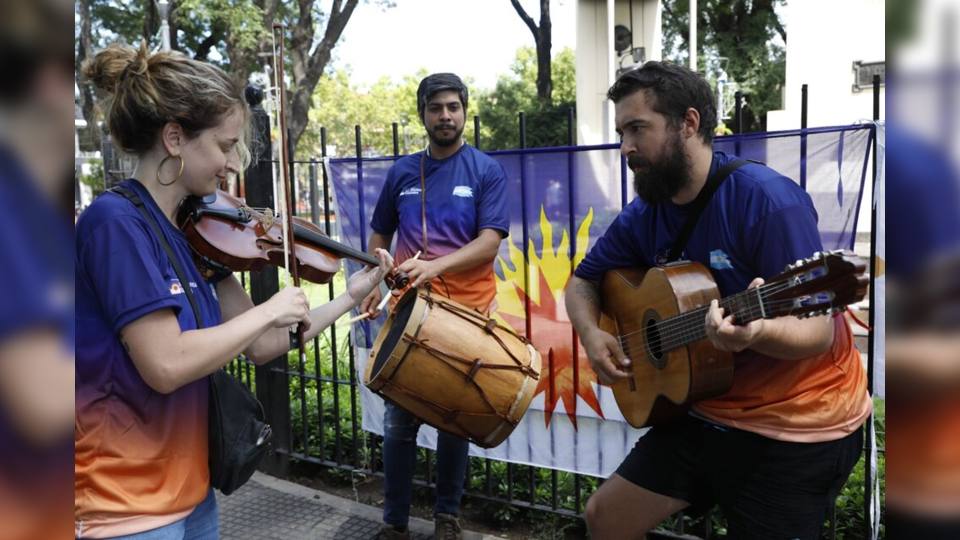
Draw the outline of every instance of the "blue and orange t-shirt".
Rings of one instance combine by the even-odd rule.
[[[398,264],[422,251],[420,259],[431,260],[450,254],[474,240],[482,229],[493,229],[505,236],[509,233],[509,218],[506,194],[506,178],[502,166],[484,153],[464,143],[454,155],[440,160],[420,152],[400,158],[389,170],[371,221],[371,228],[379,234],[390,235],[397,233],[395,259]],[[483,310],[488,309],[497,293],[492,264],[485,264],[457,273],[450,273],[433,280],[431,285],[434,290],[468,306]],[[421,202],[421,158],[424,164],[427,246],[424,252]]]
[[[830,352],[803,360],[777,360],[748,350],[736,355],[733,388],[722,396],[695,404],[694,411],[708,419],[776,439],[801,442],[836,440],[858,428],[872,410],[863,366],[845,319],[835,317],[835,339]],[[722,298],[745,290],[755,276],[768,280],[783,271],[787,265],[822,250],[815,209],[808,194],[788,178],[761,164],[749,163],[732,172],[720,186],[704,210],[680,258],[698,262],[710,269]],[[649,267],[664,263],[693,205],[677,205],[669,201],[654,206],[638,197],[626,206],[577,267],[576,276],[598,282],[607,270],[625,267]],[[735,158],[717,150],[713,155],[710,174]]]
[[[137,209],[121,195],[109,192],[102,195],[81,215],[77,223],[76,252],[76,412],[75,441],[75,515],[77,536],[94,538],[134,533],[166,525],[186,516],[208,494],[209,480],[207,441],[208,383],[206,378],[190,383],[169,394],[160,394],[147,385],[120,341],[120,332],[126,325],[156,310],[170,309],[177,315],[182,330],[199,328],[183,288],[191,286],[206,328],[221,323],[221,313],[213,286],[202,278],[192,261],[187,238],[164,216],[145,188],[134,179],[123,182],[137,193],[155,219],[191,283],[180,283],[163,247]]]

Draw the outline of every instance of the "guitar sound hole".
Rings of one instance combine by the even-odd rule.
[[[646,340],[646,346],[650,362],[659,369],[663,368],[664,364],[661,335],[657,327],[658,319],[648,318],[645,326]]]

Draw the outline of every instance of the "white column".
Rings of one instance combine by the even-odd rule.
[[[165,51],[170,51],[170,30],[168,21],[169,7],[169,0],[158,0],[158,10],[161,21],[161,28],[162,50]]]
[[[690,0],[689,27],[689,66],[692,71],[697,71],[697,0]]]

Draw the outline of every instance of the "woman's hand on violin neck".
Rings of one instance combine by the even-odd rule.
[[[275,294],[266,302],[260,306],[268,316],[273,328],[283,328],[290,327],[302,322],[305,331],[311,324],[309,302],[304,292],[298,287],[286,287]]]
[[[384,249],[376,248],[375,254],[380,264],[376,267],[368,267],[354,274],[348,281],[348,291],[355,304],[363,304],[362,312],[374,308],[380,300],[378,285],[393,268],[394,261],[391,255]]]

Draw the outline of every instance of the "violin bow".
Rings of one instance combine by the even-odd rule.
[[[277,105],[277,113],[279,121],[280,157],[280,193],[283,200],[282,224],[284,240],[284,262],[295,287],[300,287],[300,281],[299,270],[295,261],[295,240],[291,232],[295,230],[293,219],[293,191],[290,186],[289,163],[290,158],[289,151],[287,130],[286,99],[283,55],[284,49],[284,25],[280,23],[274,23],[272,28],[273,32],[273,51],[274,71]],[[295,333],[296,340],[299,350],[300,365],[304,365],[306,360],[303,324],[298,322]]]

